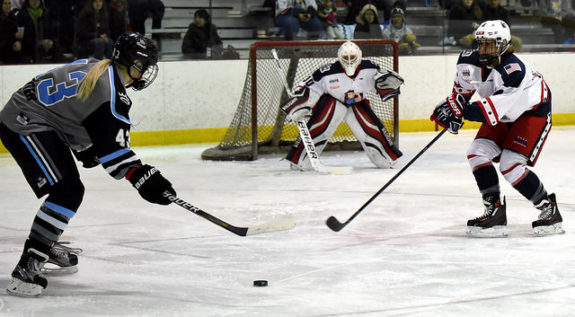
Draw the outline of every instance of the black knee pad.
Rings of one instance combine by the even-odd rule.
[[[77,211],[82,202],[85,190],[85,188],[83,184],[79,178],[65,178],[52,187],[46,201],[54,203],[74,211]]]

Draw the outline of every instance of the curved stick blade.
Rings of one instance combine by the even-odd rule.
[[[339,232],[345,225],[338,221],[334,216],[330,216],[326,221],[326,225],[332,230],[336,232]]]

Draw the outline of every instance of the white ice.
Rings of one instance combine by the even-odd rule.
[[[435,133],[402,133],[399,146],[405,154],[393,170],[375,170],[363,152],[334,152],[323,155],[324,164],[354,166],[353,174],[340,176],[291,171],[280,155],[268,156],[252,162],[222,162],[202,161],[199,156],[206,145],[135,148],[142,160],[158,167],[173,184],[181,198],[234,225],[249,226],[289,216],[298,224],[293,230],[246,237],[237,236],[177,206],[159,206],[144,202],[128,182],[112,180],[100,167],[80,171],[87,190],[84,201],[62,238],[83,249],[78,274],[50,277],[48,287],[40,298],[13,298],[0,289],[0,316],[287,316],[323,317],[355,316],[575,316],[575,192],[574,187],[575,127],[554,127],[534,169],[549,191],[556,192],[566,234],[557,236],[533,237],[530,223],[538,217],[538,211],[500,177],[502,192],[507,197],[509,238],[479,239],[465,236],[465,221],[483,214],[483,206],[465,156],[475,131],[464,131],[456,136],[447,133],[341,232],[333,232],[325,226],[325,220],[332,214],[342,221],[348,218],[434,137]],[[0,288],[5,289],[41,200],[36,199],[11,156],[1,155],[0,160]],[[251,283],[259,279],[269,280],[269,287],[256,288]]]

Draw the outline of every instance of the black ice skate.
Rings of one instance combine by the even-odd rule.
[[[483,200],[485,211],[483,215],[467,222],[467,234],[471,236],[480,237],[507,237],[507,227],[505,196],[502,205],[499,198],[495,196],[490,196]]]
[[[49,255],[49,259],[42,269],[42,272],[46,274],[55,275],[72,274],[78,272],[77,263],[78,265],[78,255],[82,253],[82,249],[78,248],[71,248],[64,245],[70,242],[57,242],[50,250]]]
[[[49,257],[45,254],[33,248],[29,248],[29,242],[27,241],[22,255],[20,260],[12,273],[12,279],[7,288],[8,294],[27,297],[37,296],[41,294],[42,290],[46,288],[48,283],[46,278],[41,272],[42,267]]]
[[[557,234],[561,234],[566,233],[562,227],[562,217],[559,212],[557,205],[556,198],[554,192],[553,194],[548,195],[548,199],[544,199],[536,208],[541,210],[538,220],[531,223],[533,228],[535,236],[543,236]]]

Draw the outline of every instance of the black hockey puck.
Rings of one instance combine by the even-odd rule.
[[[268,281],[266,280],[257,280],[253,281],[253,286],[256,287],[264,287],[268,286]]]

